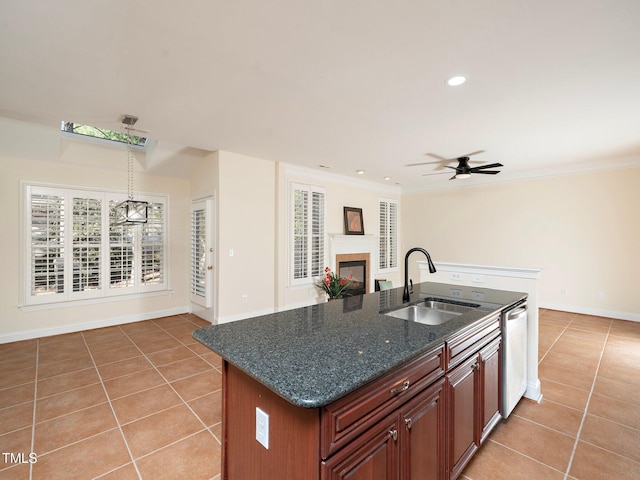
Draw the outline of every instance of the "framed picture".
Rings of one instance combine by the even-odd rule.
[[[344,209],[344,229],[346,235],[364,235],[364,231],[362,213],[362,208],[343,207]]]

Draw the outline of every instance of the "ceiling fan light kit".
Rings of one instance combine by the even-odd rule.
[[[502,163],[494,163],[472,167],[469,164],[469,157],[476,154],[483,153],[483,149],[460,157],[447,159],[431,153],[426,154],[438,159],[438,162],[425,162],[409,164],[405,166],[418,166],[436,163],[441,164],[437,169],[447,168],[455,170],[455,173],[449,180],[470,178],[472,174],[485,174],[494,175],[501,172],[498,170],[489,170],[493,168],[503,167]],[[444,163],[455,161],[459,162],[457,166],[444,165]],[[422,176],[438,175],[442,173],[426,173]]]

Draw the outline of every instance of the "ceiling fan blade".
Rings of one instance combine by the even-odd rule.
[[[442,162],[447,162],[452,160],[454,159],[448,159],[433,153],[425,153],[425,155],[435,158],[441,161]]]
[[[491,171],[485,170],[477,171],[473,171],[473,170],[469,173],[476,174],[490,174],[494,175],[500,173],[500,171],[495,170]]]
[[[442,162],[420,162],[418,163],[405,164],[405,166],[409,167],[412,166],[419,166],[433,164],[438,164]]]
[[[500,167],[503,167],[503,165],[499,163],[494,163],[490,164],[474,167],[471,168],[475,170],[484,169]]]
[[[448,173],[449,172],[441,172],[437,173],[430,173],[422,174],[422,176],[423,176],[440,175]]]
[[[453,180],[456,179],[456,175],[458,174],[454,174],[450,179],[449,177],[449,180]]]
[[[458,169],[458,167],[454,167],[449,165],[444,165],[445,168],[448,168],[456,170]]]
[[[486,152],[483,150],[479,150],[474,152],[472,152],[461,156],[466,157],[467,157]]]

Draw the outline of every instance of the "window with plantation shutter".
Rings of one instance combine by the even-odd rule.
[[[147,223],[141,225],[141,234],[140,245],[141,259],[140,263],[141,267],[141,283],[147,285],[155,285],[163,283],[165,274],[164,263],[164,207],[163,203],[155,203],[151,202],[148,206],[148,218]]]
[[[41,189],[32,189],[30,197],[30,205],[28,225],[30,236],[30,250],[28,270],[30,280],[30,296],[48,297],[63,294],[65,290],[64,277],[65,251],[65,196],[58,192],[53,192]]]
[[[291,216],[292,220],[291,232],[292,271],[291,278],[293,283],[307,283],[323,273],[325,258],[325,193],[320,188],[306,185],[292,184]]]
[[[107,192],[32,185],[25,185],[26,238],[28,251],[25,260],[25,304],[29,305],[61,302],[166,289],[166,217],[167,199],[163,196],[147,196],[141,199],[149,202],[149,221],[145,224],[133,226],[114,226],[113,206],[122,201],[122,194]]]
[[[204,299],[206,292],[205,288],[206,282],[206,212],[204,208],[191,210],[191,263],[192,267],[191,284],[191,294]]]
[[[121,202],[113,198],[109,203],[109,215],[110,219],[109,224],[109,289],[113,290],[116,289],[120,290],[134,287],[134,250],[135,226],[131,225],[115,225],[115,206]]]
[[[82,292],[100,290],[102,283],[102,256],[103,202],[101,198],[94,198],[81,193],[72,195],[72,273],[72,292]]]
[[[398,204],[396,200],[381,199],[379,202],[379,270],[387,270],[397,268],[398,230]]]

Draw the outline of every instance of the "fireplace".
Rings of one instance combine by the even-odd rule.
[[[336,271],[339,277],[345,277],[351,280],[347,289],[347,294],[352,296],[356,295],[360,295],[368,292],[369,262],[369,253],[358,253],[356,254],[340,254],[336,255]]]

